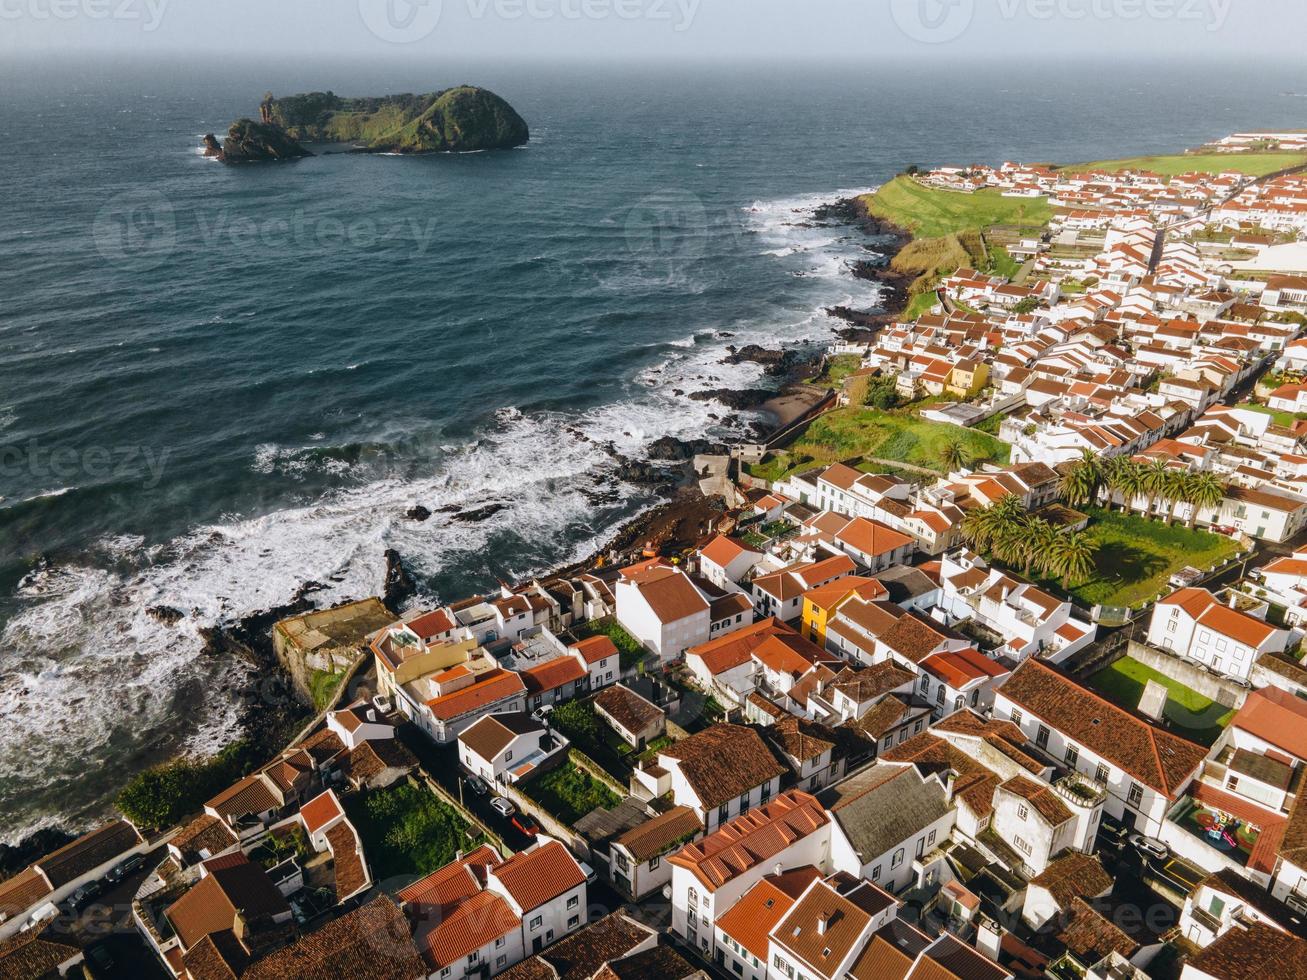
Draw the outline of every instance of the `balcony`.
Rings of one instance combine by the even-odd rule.
[[[1101,805],[1107,798],[1107,788],[1098,782],[1080,774],[1073,773],[1062,777],[1053,783],[1054,789],[1069,802],[1078,807],[1091,808]]]

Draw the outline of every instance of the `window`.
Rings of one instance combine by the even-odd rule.
[[[567,923],[567,928],[570,929],[575,927],[579,922],[579,915],[573,915],[568,918]]]
[[[506,964],[506,955],[499,955],[496,959],[496,968],[503,968]]]
[[[879,880],[881,873],[881,867],[879,864],[873,867],[871,875],[871,880],[874,881]]]
[[[1223,638],[1217,640],[1216,646],[1217,650],[1223,652],[1227,650],[1228,645],[1226,640]]]
[[[1046,749],[1049,741],[1050,731],[1047,726],[1041,724],[1038,729],[1036,737],[1036,745],[1042,749]]]
[[[1167,631],[1172,633],[1176,631],[1177,626],[1176,621],[1174,619],[1167,621]]]
[[[927,846],[933,845],[936,839],[937,831],[932,829],[929,833],[927,839]]]
[[[447,966],[441,970],[440,977],[444,978],[449,976],[451,972],[451,967]]]
[[[724,804],[719,807],[718,816],[718,823],[725,823],[729,818],[729,804]]]
[[[979,689],[977,689],[972,692],[970,699],[970,703],[972,707],[977,706],[978,702],[979,693]]]
[[[571,896],[567,902],[566,907],[569,911],[577,907],[579,903],[579,896]]]
[[[1211,635],[1210,631],[1202,630],[1199,635],[1199,642],[1205,644],[1210,643]]]
[[[883,748],[887,750],[893,747],[893,738],[892,734],[885,737],[883,741]]]
[[[1098,763],[1096,771],[1096,778],[1098,782],[1105,785],[1109,782],[1110,772],[1110,767],[1103,763]]]
[[[1142,795],[1143,791],[1141,786],[1136,783],[1132,783],[1128,793],[1128,799],[1129,805],[1136,807],[1140,806],[1142,802]]]
[[[937,689],[936,700],[937,705],[942,707],[944,703],[946,692],[945,687],[942,683]]]
[[[959,710],[963,708],[965,701],[965,696],[960,695],[955,698],[954,706],[955,710]]]
[[[1024,804],[1018,804],[1017,810],[1018,818],[1023,821],[1028,820],[1028,807]]]
[[[691,926],[697,924],[697,917],[696,913],[692,908],[688,912],[688,921]]]
[[[1078,747],[1073,744],[1067,746],[1064,758],[1067,766],[1072,769],[1076,768],[1078,761]]]
[[[1014,836],[1014,842],[1020,851],[1029,856],[1031,855],[1033,850],[1032,845],[1019,836]]]
[[[659,867],[661,859],[660,856],[655,856],[650,859],[649,866],[651,871]]]
[[[1013,724],[1020,726],[1023,716],[1022,712],[1018,709],[1013,709],[1010,717]]]
[[[533,931],[539,929],[542,924],[542,916],[536,916],[529,921],[529,929]]]
[[[625,854],[617,851],[616,856],[616,862],[619,870],[624,871],[629,871],[630,864],[629,860]]]
[[[770,798],[772,790],[770,781],[762,785],[760,793],[760,801],[765,803]]]
[[[929,694],[929,675],[923,674],[921,678],[921,692]]]
[[[467,960],[469,965],[477,963],[479,958],[479,951],[474,951],[468,955]]]
[[[904,848],[899,848],[894,853],[891,863],[891,868],[896,868],[903,863],[905,853]]]
[[[920,733],[923,728],[923,719],[918,719],[914,727],[914,733]]]
[[[734,972],[738,975],[743,976],[743,966],[740,961],[736,960],[732,960],[732,968]]]
[[[496,939],[495,944],[495,949],[503,948],[506,941],[506,937],[501,936]]]
[[[1233,790],[1237,789],[1239,781],[1238,777],[1234,775],[1230,775],[1227,780],[1227,788]]]
[[[512,750],[505,752],[504,761],[511,761],[513,756]]]

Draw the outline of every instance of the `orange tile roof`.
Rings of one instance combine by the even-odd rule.
[[[483,679],[466,688],[427,701],[427,705],[437,720],[451,720],[517,694],[524,694],[526,689],[520,677],[511,671],[496,669],[487,673]]]
[[[400,901],[409,904],[433,907],[442,916],[452,907],[479,891],[484,884],[485,870],[503,863],[498,853],[488,845],[484,845],[460,859],[444,866],[398,892],[397,896]]]
[[[735,539],[722,535],[718,535],[707,545],[700,550],[701,556],[722,567],[726,567],[742,555],[750,554],[760,556],[760,553]]]
[[[1256,650],[1275,631],[1275,627],[1259,619],[1223,605],[1211,605],[1196,619],[1199,624]]]
[[[701,657],[710,672],[716,674],[748,662],[754,650],[769,637],[786,635],[797,636],[794,630],[775,618],[768,618],[728,633],[714,640],[689,648],[687,654]]]
[[[332,790],[327,790],[303,805],[300,810],[300,814],[310,834],[314,834],[332,821],[343,815],[343,811]]]
[[[588,665],[592,665],[607,658],[618,655],[619,652],[613,642],[608,636],[600,634],[595,636],[589,637],[572,645],[572,649],[579,653]]]
[[[1006,668],[971,647],[963,650],[933,654],[921,662],[920,667],[943,681],[950,687],[957,690],[974,681],[1002,677],[1010,673]]]
[[[587,670],[572,656],[563,656],[543,664],[521,671],[521,677],[528,693],[533,694],[553,690],[569,683],[573,683],[587,676]]]
[[[857,518],[844,527],[836,536],[838,540],[862,553],[874,556],[883,555],[914,543],[913,538],[879,522],[863,518]]]
[[[769,959],[769,932],[793,906],[798,896],[781,889],[781,876],[769,875],[753,886],[728,910],[717,919],[716,926],[764,963]],[[817,869],[810,866],[787,873],[795,880],[802,880],[802,889],[821,876]]]
[[[419,930],[418,944],[428,962],[441,969],[453,964],[520,926],[521,919],[501,895],[490,891],[482,891],[462,902],[428,931]]]
[[[585,882],[585,876],[576,862],[561,843],[551,840],[529,851],[519,853],[490,871],[524,913],[536,908]]]
[[[708,890],[713,891],[742,874],[780,854],[790,846],[828,824],[829,816],[815,797],[797,790],[789,790],[770,801],[729,822],[704,839],[687,845],[669,859],[672,863],[692,872]]]
[[[1307,702],[1279,688],[1272,686],[1250,692],[1244,704],[1232,721],[1230,727],[1241,729],[1302,760],[1307,760]]]

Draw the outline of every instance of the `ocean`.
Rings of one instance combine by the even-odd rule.
[[[811,221],[815,206],[876,185],[909,164],[1084,160],[1174,150],[1247,127],[1303,128],[1307,69],[1218,65],[820,63],[783,65],[638,65],[195,60],[117,65],[92,58],[0,64],[0,629],[0,839],[13,842],[45,824],[87,825],[133,772],[183,751],[208,752],[238,736],[238,708],[222,693],[243,666],[200,656],[200,630],[285,602],[307,580],[324,583],[323,603],[377,593],[390,546],[412,564],[430,598],[454,599],[585,555],[653,498],[616,478],[613,451],[635,457],[658,436],[730,436],[752,420],[684,392],[756,385],[759,368],[721,364],[727,344],[823,341],[841,324],[821,312],[830,305],[874,306],[876,291],[847,272],[869,249],[858,232]],[[531,124],[532,142],[518,151],[414,158],[329,154],[294,163],[230,168],[198,156],[199,137],[255,112],[262,94],[327,89],[348,95],[434,90],[464,82],[505,96]],[[446,509],[505,505],[482,523],[458,521]],[[187,613],[173,628],[146,613],[154,605]],[[423,524],[404,516],[417,503],[438,512]]]

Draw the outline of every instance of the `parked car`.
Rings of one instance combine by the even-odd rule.
[[[1191,586],[1200,581],[1204,577],[1204,573],[1199,569],[1190,566],[1185,568],[1171,576],[1168,583],[1175,588],[1183,588]]]
[[[75,911],[81,908],[101,893],[103,887],[101,881],[90,881],[77,888],[70,896],[67,901],[71,910]]]
[[[465,776],[463,781],[470,791],[479,796],[485,796],[489,792],[489,788],[481,778],[474,776]]]
[[[137,854],[131,856],[111,870],[105,877],[108,882],[115,884],[121,881],[144,865],[145,859],[143,855]]]
[[[1137,850],[1158,860],[1166,860],[1170,855],[1169,848],[1162,842],[1139,833],[1131,833],[1127,839],[1130,844]]]
[[[554,710],[554,705],[543,705],[532,712],[532,716],[535,720],[544,722]]]
[[[34,911],[27,921],[23,925],[20,931],[26,931],[38,928],[57,918],[60,913],[59,908],[53,903],[47,902]]]
[[[500,797],[496,797],[491,801],[490,806],[499,813],[506,818],[511,817],[516,811],[514,804],[506,798]]]
[[[103,943],[90,948],[87,955],[93,966],[102,972],[106,973],[112,970],[115,964],[113,957],[106,945]]]
[[[540,833],[540,828],[536,821],[528,815],[520,813],[512,818],[511,822],[514,827],[526,836],[534,838]]]
[[[597,878],[597,874],[593,868],[584,862],[578,861],[579,866],[585,876],[587,883],[592,884],[596,882]]]
[[[392,710],[392,704],[390,699],[382,695],[377,695],[372,698],[372,703],[376,710],[383,715],[389,715]]]

